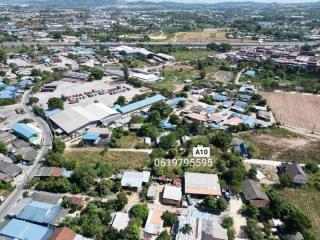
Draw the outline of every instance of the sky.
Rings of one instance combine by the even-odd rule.
[[[273,2],[284,3],[301,3],[312,2],[316,2],[320,1],[320,0],[143,0],[146,1],[152,1],[156,2],[167,1],[177,2],[184,3],[209,3],[228,2],[246,2],[250,1],[257,2],[269,3]],[[30,0],[16,0],[16,2],[20,2],[21,3],[26,2],[30,2]],[[11,1],[13,0],[0,0],[0,4],[2,2],[6,2],[6,3]],[[37,1],[46,1],[44,0],[34,0]],[[138,1],[136,0],[126,0],[129,1]],[[73,0],[75,1],[77,0]]]

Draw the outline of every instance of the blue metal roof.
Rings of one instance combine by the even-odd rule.
[[[172,107],[176,107],[177,106],[179,102],[187,100],[185,99],[187,98],[179,97],[175,97],[177,98],[169,99],[170,100],[166,101],[166,105],[167,104]]]
[[[124,113],[128,113],[135,110],[148,106],[160,101],[165,100],[165,97],[161,95],[155,95],[155,96],[136,102],[132,103],[122,107],[118,108],[118,112],[119,111],[124,114]]]
[[[226,101],[227,99],[227,97],[223,95],[219,94],[213,94],[212,96],[211,94],[211,98],[216,101]]]
[[[207,107],[207,111],[210,113],[215,113],[216,111],[216,107],[212,106],[213,105],[208,105]]]
[[[211,123],[210,122],[209,127],[215,129],[220,129],[221,127],[219,124]]]
[[[55,205],[36,201],[31,201],[16,217],[19,219],[26,220],[32,222],[43,224],[44,223],[49,224],[53,224],[61,211],[61,208]]]
[[[61,111],[61,109],[53,109],[51,110],[45,110],[44,112],[46,117],[49,117]]]
[[[232,106],[233,102],[231,101],[224,101],[219,105],[225,108],[228,108]]]
[[[16,219],[12,219],[8,224],[3,227],[0,232],[0,235],[5,236],[6,236],[17,239],[30,240],[45,240],[49,239],[50,235],[52,234],[52,230],[49,229],[49,228],[34,224],[24,221]]]
[[[237,117],[241,119],[242,119],[243,122],[251,127],[253,127],[256,123],[255,119],[249,116],[242,114],[234,113],[232,114],[231,114],[229,118]]]
[[[250,77],[254,77],[256,73],[254,70],[247,70],[245,73],[245,75]]]
[[[21,123],[17,123],[12,126],[12,130],[23,137],[27,139],[31,139],[30,138],[35,136],[39,134],[34,130],[34,129],[30,127],[26,124]]]
[[[7,87],[8,85],[7,86],[4,82],[0,81],[0,88],[2,89]]]
[[[83,140],[91,140],[95,141],[99,138],[100,134],[96,133],[87,133],[83,135]]]
[[[164,120],[161,120],[160,125],[162,128],[168,128],[166,129],[174,128],[177,126],[173,124],[171,124],[171,123]]]

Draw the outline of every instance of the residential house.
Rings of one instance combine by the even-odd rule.
[[[177,206],[177,207],[181,205],[182,195],[182,191],[180,187],[166,185],[164,188],[162,195],[162,203],[165,204]]]
[[[201,197],[210,196],[221,196],[221,190],[219,180],[217,175],[215,174],[196,173],[186,172],[184,178],[184,190],[185,194],[188,194]]]
[[[282,174],[286,173],[290,175],[292,179],[291,182],[294,184],[300,185],[302,184],[306,184],[308,179],[307,180],[307,176],[300,165],[296,163],[282,163],[278,168],[280,174]]]
[[[266,207],[269,203],[269,199],[267,195],[262,189],[259,183],[253,180],[247,179],[242,182],[242,190],[244,198],[249,204],[258,207]]]

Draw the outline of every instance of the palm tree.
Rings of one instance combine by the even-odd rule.
[[[185,223],[181,229],[181,232],[186,235],[190,235],[188,234],[192,233],[192,228],[190,224],[188,223],[186,223],[186,225]]]

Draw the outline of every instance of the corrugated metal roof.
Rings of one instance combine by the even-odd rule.
[[[21,135],[27,139],[28,139],[38,134],[35,130],[26,124],[21,123],[17,123],[13,125],[12,128],[13,131]]]
[[[202,195],[200,194],[207,195],[221,195],[221,190],[218,177],[216,174],[212,174],[196,173],[186,172],[185,175],[185,193],[188,194],[197,194]]]
[[[42,202],[35,201],[31,201],[17,216],[18,219],[20,219],[43,224],[43,223],[50,224],[54,225],[57,218],[60,214],[60,213],[63,209],[55,205]]]
[[[18,239],[29,240],[39,240],[48,239],[52,232],[49,228],[34,224],[24,221],[16,219],[12,219],[0,232],[0,235],[7,236]]]
[[[164,187],[163,196],[164,199],[167,199],[179,201],[182,199],[182,191],[180,187],[170,186],[168,186],[168,185]]]
[[[83,140],[94,140],[94,141],[98,139],[100,135],[97,133],[85,133],[87,134],[83,135]]]
[[[156,95],[154,96],[149,98],[136,102],[129,104],[125,106],[119,108],[118,110],[122,113],[128,113],[135,110],[148,106],[160,101],[165,100],[165,97],[161,95]]]

